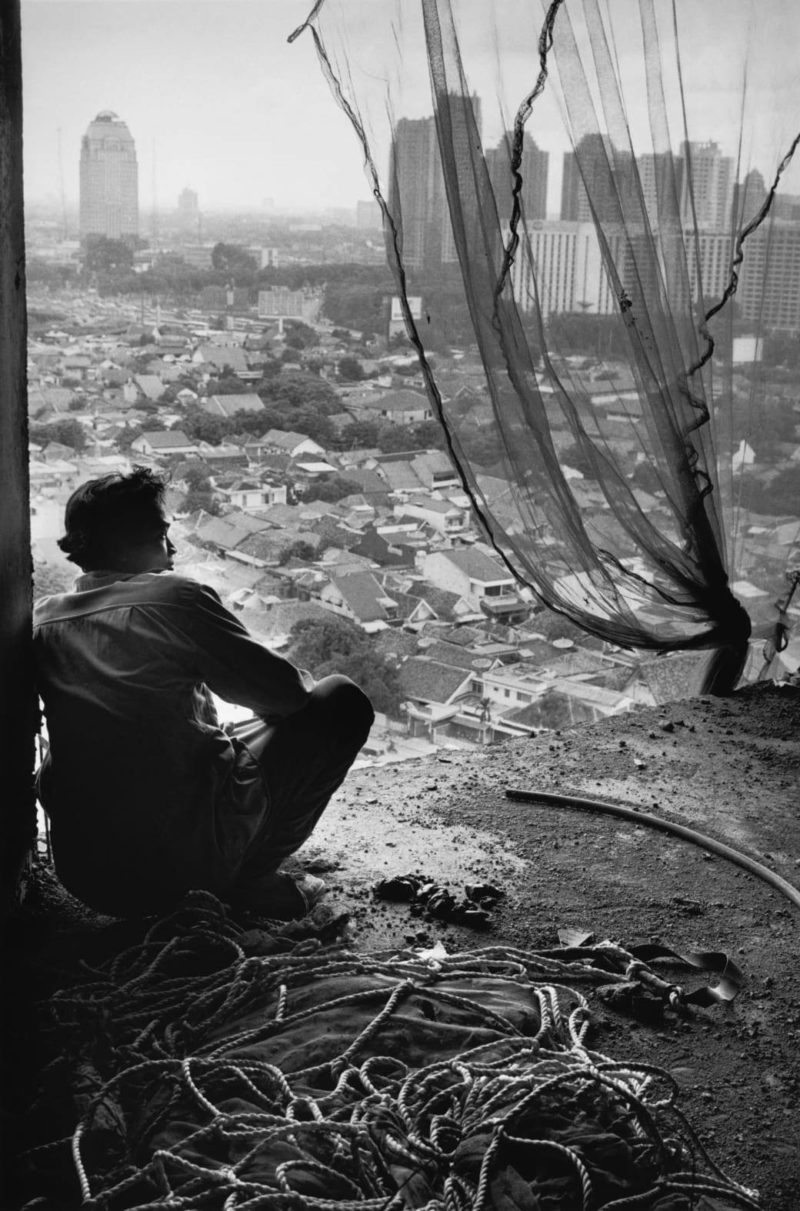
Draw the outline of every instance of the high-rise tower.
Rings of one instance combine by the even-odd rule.
[[[199,239],[201,230],[201,219],[198,193],[193,189],[186,187],[179,194],[177,212],[178,224],[183,234],[194,239]]]
[[[547,216],[547,201],[549,153],[539,148],[531,135],[524,131],[520,169],[522,181],[520,197],[526,220],[544,220]],[[495,148],[486,151],[486,161],[496,200],[501,224],[509,220],[512,212],[513,180],[510,168],[511,151],[513,132],[508,132]]]
[[[403,258],[407,268],[432,269],[457,259],[448,205],[435,117],[418,119],[401,118],[397,123],[392,144],[389,172],[390,188],[390,208],[401,221]],[[458,163],[456,170],[462,204],[471,217],[477,204],[469,189],[476,175],[469,169],[473,128],[480,134],[481,106],[479,97],[462,98],[459,94],[447,98],[447,111],[441,121],[447,121],[449,142],[453,157]]]
[[[583,136],[574,151],[565,152],[563,158],[561,220],[589,222],[595,219],[602,222],[616,222],[624,215],[629,206],[635,186],[632,154],[616,149],[607,135],[596,133]],[[587,190],[587,184],[591,192],[591,204]]]
[[[684,224],[690,226],[695,216],[699,230],[727,230],[730,224],[734,177],[734,157],[723,156],[718,145],[713,142],[700,143],[684,141],[681,146],[681,155],[683,162],[683,176],[681,198],[681,207]]]
[[[439,157],[435,121],[432,117],[417,119],[402,118],[398,121],[391,150],[390,175],[390,207],[395,215],[400,217],[402,232],[402,248],[405,264],[410,268],[419,269],[441,263],[442,247],[442,218],[444,210],[444,181]]]
[[[83,241],[95,235],[113,239],[131,240],[138,236],[138,168],[134,141],[126,124],[113,111],[103,110],[91,122],[82,140],[80,167],[80,234]]]

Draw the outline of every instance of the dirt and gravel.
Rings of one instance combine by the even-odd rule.
[[[351,941],[363,950],[443,941],[449,951],[500,941],[533,950],[559,946],[559,930],[574,929],[623,944],[661,942],[676,950],[724,950],[741,969],[745,981],[734,1002],[650,1023],[613,1011],[590,995],[596,1018],[594,1046],[615,1058],[651,1062],[669,1070],[681,1085],[685,1110],[720,1164],[738,1180],[759,1190],[766,1211],[799,1211],[800,1201],[800,910],[765,882],[701,847],[610,816],[509,800],[506,789],[546,790],[608,800],[677,822],[730,845],[800,886],[800,689],[765,685],[722,699],[693,699],[474,753],[442,752],[437,757],[353,772],[300,857],[310,869],[327,870],[331,901],[351,913]],[[491,932],[479,932],[415,916],[409,905],[379,902],[371,890],[379,879],[415,871],[462,894],[464,884],[486,881],[504,889]]]

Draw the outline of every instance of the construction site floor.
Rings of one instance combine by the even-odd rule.
[[[445,750],[421,759],[354,769],[328,809],[312,839],[297,856],[299,865],[326,878],[330,908],[347,916],[348,945],[363,952],[442,944],[450,951],[481,947],[496,941],[531,951],[557,947],[565,929],[627,945],[657,941],[679,951],[712,950],[728,953],[744,974],[744,985],[734,1002],[647,1022],[593,1000],[596,1050],[666,1068],[681,1085],[684,1108],[722,1165],[739,1181],[759,1190],[767,1211],[796,1211],[800,1204],[800,967],[800,911],[778,890],[701,846],[607,815],[508,799],[506,790],[549,791],[611,801],[685,825],[736,848],[796,885],[800,880],[800,689],[763,685],[724,699],[694,699],[479,751]],[[462,896],[465,884],[490,883],[503,892],[486,931],[432,919],[411,905],[376,899],[375,886],[387,878],[414,873]],[[49,968],[73,962],[96,944],[97,926],[89,918],[27,923],[22,915],[17,942],[31,986],[15,998],[19,1007],[47,988]]]

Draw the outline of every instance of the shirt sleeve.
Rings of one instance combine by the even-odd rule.
[[[225,608],[214,589],[186,579],[181,586],[182,603],[188,608],[180,612],[180,625],[192,643],[198,676],[221,699],[244,706],[268,720],[275,720],[295,713],[306,704],[314,682],[309,674],[273,652],[253,637],[236,617]]]

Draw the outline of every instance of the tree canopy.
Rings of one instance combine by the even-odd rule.
[[[204,477],[192,475],[188,490],[181,503],[181,510],[188,512],[194,512],[203,511],[213,516],[219,515],[220,507],[213,494],[213,490],[210,478],[207,472]]]
[[[317,334],[313,328],[301,321],[293,321],[285,325],[285,345],[294,350],[303,350],[315,347],[318,342]]]
[[[357,482],[349,480],[339,475],[325,475],[310,483],[304,490],[302,494],[303,501],[308,502],[312,501],[337,502],[345,497],[359,493],[362,489]]]
[[[329,620],[301,619],[292,626],[290,633],[290,656],[295,663],[317,675],[320,667],[330,661],[341,661],[368,644],[364,633],[353,623],[346,619],[331,616]]]
[[[34,424],[30,426],[29,435],[32,442],[44,446],[51,442],[55,442],[70,447],[76,451],[82,451],[86,445],[86,435],[84,427],[74,418],[65,418],[42,424]]]
[[[110,239],[104,236],[94,235],[87,237],[84,264],[86,270],[96,272],[103,272],[129,270],[133,263],[133,251],[129,244],[122,240]]]
[[[344,355],[338,362],[337,370],[340,378],[346,381],[361,381],[364,377],[364,371],[361,363],[356,357],[349,355]]]
[[[257,392],[265,403],[295,407],[312,405],[324,413],[332,413],[340,410],[339,399],[334,389],[323,379],[317,375],[301,371],[287,371],[275,376],[270,376],[261,380],[257,387]]]
[[[325,315],[335,324],[370,334],[383,332],[386,327],[386,297],[395,292],[387,272],[379,285],[351,281],[329,282],[325,289],[324,308]]]
[[[33,591],[34,599],[49,595],[62,593],[71,589],[74,579],[74,573],[63,567],[44,561],[34,559],[33,576]]]
[[[376,653],[368,637],[354,624],[347,620],[331,616],[331,620],[303,619],[294,624],[290,633],[290,658],[299,666],[307,669],[318,679],[336,672],[351,677],[369,697],[376,710],[396,718],[403,697],[396,668],[384,657]]]
[[[218,242],[213,248],[211,254],[212,265],[214,269],[233,275],[252,275],[256,273],[258,266],[255,259],[242,247],[233,243]]]

